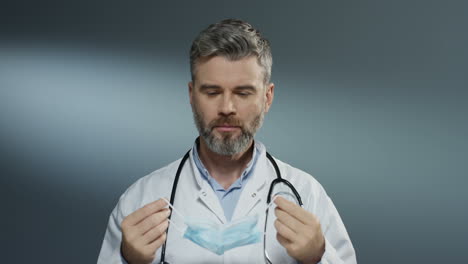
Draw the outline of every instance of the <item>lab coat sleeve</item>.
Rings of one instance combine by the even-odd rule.
[[[97,264],[127,264],[127,263],[121,254],[121,242],[122,234],[120,225],[124,217],[120,207],[121,207],[121,203],[119,202],[114,209],[111,214],[109,218],[108,224],[101,249],[98,259]]]
[[[321,187],[320,196],[318,197],[318,201],[316,209],[318,213],[319,219],[325,239],[325,252],[319,264],[357,264],[355,251],[345,227],[337,210],[332,201],[328,196],[323,188]]]

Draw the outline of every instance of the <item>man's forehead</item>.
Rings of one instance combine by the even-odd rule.
[[[233,60],[220,56],[216,56],[208,59],[204,59],[198,62],[196,68],[195,77],[198,83],[209,84],[214,84],[221,85],[223,82],[226,86],[239,85],[245,85],[258,86],[263,80],[263,68],[259,65],[255,56],[246,57],[238,60]]]

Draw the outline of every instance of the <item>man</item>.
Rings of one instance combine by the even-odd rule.
[[[356,263],[355,252],[338,212],[320,184],[308,174],[269,156],[263,144],[254,140],[255,133],[261,127],[264,116],[269,110],[274,98],[274,84],[270,83],[272,59],[269,43],[249,24],[244,21],[230,19],[208,26],[193,42],[190,53],[190,62],[192,78],[188,85],[194,120],[200,134],[193,147],[185,157],[138,180],[121,197],[110,217],[98,263],[160,263],[162,256],[167,263],[327,263],[333,264]],[[300,199],[290,199],[285,195],[274,196],[274,205],[267,207],[269,189],[273,180],[281,177],[297,190],[297,197],[302,198],[303,206],[297,204]],[[171,211],[167,206],[169,202],[163,197],[172,197]]]

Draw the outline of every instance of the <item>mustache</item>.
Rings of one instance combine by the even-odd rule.
[[[209,126],[211,129],[216,126],[224,126],[222,125],[235,126],[242,127],[242,122],[237,119],[231,116],[227,116],[229,117],[221,117],[210,122]]]

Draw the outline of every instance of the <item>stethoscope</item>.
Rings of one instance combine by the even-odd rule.
[[[291,183],[285,179],[282,178],[278,165],[270,154],[266,151],[266,155],[274,167],[277,176],[278,177],[271,182],[267,198],[267,205],[269,205],[271,201],[271,196],[275,185],[279,183],[283,183],[291,189],[297,200],[299,205],[302,207],[303,205],[300,195]],[[183,167],[187,159],[189,158],[190,150],[184,155],[178,167],[173,184],[171,194],[170,200],[170,204],[174,204],[174,200],[176,192],[178,181]],[[272,263],[267,253],[266,248],[266,234],[268,213],[269,207],[267,207],[266,212],[264,231],[264,239],[263,243],[265,260],[270,264]],[[166,239],[162,246],[161,257],[161,264],[170,264],[165,261],[165,255],[167,243],[167,234]],[[172,214],[172,209],[168,219],[171,220]],[[170,224],[167,229],[166,234],[168,233]]]

